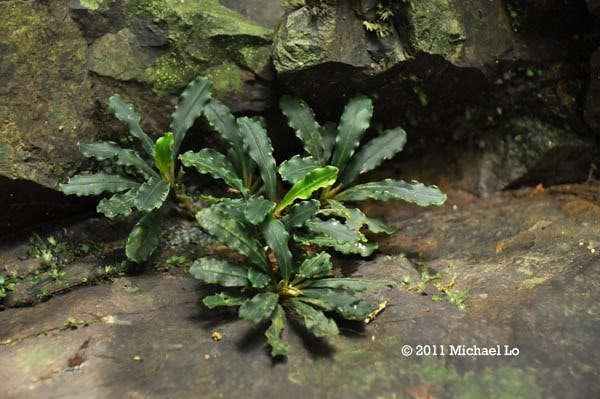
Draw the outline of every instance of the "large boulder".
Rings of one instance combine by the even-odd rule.
[[[412,148],[454,143],[465,146],[490,139],[509,143],[524,130],[541,134],[522,146],[525,152],[542,156],[548,148],[535,146],[546,141],[546,132],[565,132],[558,142],[565,143],[575,137],[579,151],[560,151],[572,157],[563,161],[590,159],[596,150],[582,119],[578,101],[586,85],[585,58],[588,53],[585,36],[592,28],[593,19],[582,2],[561,2],[537,1],[527,2],[475,0],[461,1],[448,0],[395,2],[325,0],[311,3],[288,14],[275,33],[273,59],[278,76],[291,91],[307,99],[325,119],[338,114],[348,97],[357,93],[368,94],[375,98],[376,121],[385,125],[402,125],[407,129]],[[529,167],[514,173],[506,173],[513,166],[506,156],[494,161],[496,170],[502,170],[503,180],[497,183],[486,182],[484,193],[494,186],[500,188],[520,184],[522,176],[530,176],[532,180],[545,180],[539,173],[549,174],[551,170],[537,170],[537,162],[525,162]],[[549,130],[506,127],[510,120],[527,120],[530,125],[543,126]],[[475,170],[487,167],[476,160],[471,166]],[[557,180],[568,180],[573,174],[557,176]]]

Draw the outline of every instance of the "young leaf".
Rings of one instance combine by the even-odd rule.
[[[266,255],[260,244],[256,239],[252,238],[251,234],[242,223],[232,217],[226,212],[217,206],[203,209],[196,216],[197,220],[201,227],[223,244],[243,255],[248,257],[251,262],[265,272],[269,272],[269,265],[267,261]]]
[[[137,193],[137,189],[132,189],[126,192],[114,194],[112,197],[102,199],[98,204],[96,210],[111,219],[117,216],[128,216],[132,211]]]
[[[326,278],[315,280],[310,280],[306,287],[313,288],[321,288],[342,289],[352,291],[362,291],[382,288],[383,287],[393,285],[393,283],[386,281],[382,281],[342,277],[344,278]]]
[[[319,209],[320,205],[319,201],[315,200],[310,200],[308,201],[303,201],[296,204],[291,207],[287,215],[281,219],[285,227],[288,231],[296,227],[300,227],[304,225],[306,221],[313,217]]]
[[[245,302],[240,306],[239,313],[239,318],[257,323],[263,320],[270,318],[274,311],[279,299],[278,293],[270,292],[264,292],[256,295],[251,299]]]
[[[128,166],[132,166],[138,169],[149,177],[159,177],[159,176],[150,165],[139,156],[138,153],[132,150],[122,148],[113,142],[96,142],[98,143],[85,144],[81,144],[79,148],[82,154],[87,157],[92,157],[98,160],[110,160],[119,165]]]
[[[271,279],[268,275],[259,271],[252,267],[250,267],[247,273],[247,277],[250,283],[253,288],[261,289],[267,286]]]
[[[197,279],[208,284],[214,284],[226,287],[247,287],[249,283],[247,276],[247,269],[243,267],[226,262],[228,261],[207,257],[197,259],[190,268],[190,273]]]
[[[384,201],[399,199],[421,206],[442,205],[448,197],[435,186],[426,186],[422,183],[414,182],[409,183],[404,181],[398,180],[387,179],[379,182],[372,182],[354,186],[342,192],[335,196],[335,200],[342,201],[362,201],[368,199],[372,199]]]
[[[309,173],[315,169],[320,167],[321,165],[311,157],[306,157],[302,158],[298,154],[280,164],[278,171],[283,180],[294,184],[305,177]]]
[[[221,179],[230,186],[243,193],[247,191],[242,181],[237,175],[234,168],[224,155],[212,149],[203,149],[198,152],[189,151],[180,156],[180,158],[184,166],[189,167],[195,167],[198,172],[202,174],[209,174],[217,179]]]
[[[320,166],[324,161],[323,157],[323,148],[321,132],[321,127],[317,122],[314,114],[311,108],[303,101],[297,98],[293,98],[288,96],[283,96],[280,101],[280,107],[283,113],[287,118],[289,126],[294,130],[297,137],[302,141],[304,148],[308,154],[312,156]]]
[[[135,226],[129,235],[126,247],[126,255],[129,260],[138,263],[143,263],[152,255],[158,246],[160,238],[160,221],[163,215],[163,209],[158,209],[146,214]]]
[[[244,215],[247,221],[254,225],[258,225],[262,223],[268,215],[272,212],[276,205],[274,202],[265,199],[261,197],[251,197],[246,203],[244,210]]]
[[[131,135],[141,141],[142,147],[150,157],[153,157],[153,151],[154,143],[142,129],[140,125],[140,115],[136,113],[132,105],[125,103],[119,95],[113,95],[109,100],[108,106],[118,120],[127,124]]]
[[[152,177],[139,187],[134,203],[136,208],[146,211],[151,211],[160,207],[165,201],[169,193],[170,189],[169,183],[159,178]]]
[[[313,192],[319,189],[331,186],[336,181],[338,169],[330,166],[320,168],[316,169],[311,172],[293,186],[284,197],[274,211],[274,215],[278,215],[286,208],[292,204],[296,199],[307,199],[311,196]]]
[[[315,235],[309,236],[296,234],[294,240],[304,245],[315,245],[321,247],[329,247],[335,249],[335,250],[344,254],[357,254],[363,257],[369,257],[377,248],[377,244],[370,242],[362,242],[358,241],[352,242],[341,243],[333,237],[322,235]]]
[[[362,137],[369,126],[373,111],[373,105],[370,98],[363,96],[359,96],[350,100],[346,106],[342,115],[338,129],[338,134],[331,164],[342,170],[353,155],[356,148],[360,143]]]
[[[272,348],[271,352],[271,356],[275,357],[278,356],[286,356],[288,352],[288,345],[284,342],[282,338],[282,334],[285,324],[285,314],[283,308],[278,304],[275,308],[271,317],[271,323],[270,327],[266,330],[265,335],[269,344]]]
[[[335,145],[337,134],[337,127],[335,123],[331,122],[326,122],[323,127],[323,133],[322,131],[323,141],[323,157],[324,161],[323,166],[325,166],[331,158],[333,150]]]
[[[306,226],[311,232],[333,238],[335,240],[340,244],[351,243],[362,241],[366,241],[366,238],[360,232],[360,231],[347,225],[341,223],[333,218],[325,221],[317,218],[314,218],[306,222]]]
[[[154,147],[154,163],[161,173],[163,179],[171,183],[174,183],[174,164],[175,160],[173,154],[174,138],[172,132],[168,132],[157,140]]]
[[[276,195],[276,169],[275,160],[273,157],[273,150],[271,142],[264,128],[258,120],[244,117],[238,119],[238,123],[244,142],[248,149],[248,153],[258,166],[265,188],[266,194],[269,199],[274,200]]]
[[[302,291],[304,297],[318,300],[320,306],[325,306],[324,310],[332,310],[338,313],[346,319],[351,320],[358,320],[363,321],[375,308],[373,305],[362,299],[354,297],[342,291],[335,291],[331,289],[304,289]]]
[[[324,313],[304,303],[298,299],[294,298],[286,301],[295,313],[297,313],[303,320],[305,325],[310,332],[317,337],[334,336],[340,334],[336,324],[333,320],[326,317]]]
[[[204,297],[202,301],[209,309],[213,309],[217,307],[230,307],[239,306],[243,304],[243,302],[247,300],[247,298],[241,295],[233,293],[226,293],[222,292],[220,293]]]
[[[212,84],[209,80],[203,79],[194,79],[187,87],[180,97],[180,99],[175,111],[172,116],[172,122],[169,130],[173,132],[174,142],[172,155],[174,159],[179,152],[182,143],[186,133],[192,126],[197,118],[202,115],[206,105],[209,101],[211,97]]]
[[[374,169],[384,161],[393,158],[397,153],[401,151],[406,143],[406,132],[400,127],[384,131],[379,137],[373,139],[361,148],[352,158],[341,174],[340,182],[346,186],[356,179],[359,175]]]
[[[75,195],[79,196],[90,195],[98,195],[104,192],[108,192],[115,193],[139,187],[140,183],[118,175],[111,175],[103,173],[98,173],[96,174],[82,174],[71,177],[66,184],[59,184],[60,191],[68,195]]]
[[[263,224],[262,229],[265,240],[267,244],[273,251],[275,255],[283,280],[287,282],[292,272],[292,256],[288,245],[289,235],[283,224],[280,220],[271,218]]]
[[[303,277],[309,278],[313,278],[325,276],[330,274],[333,266],[331,261],[331,257],[327,252],[322,252],[318,254],[304,260],[300,267],[298,274]]]

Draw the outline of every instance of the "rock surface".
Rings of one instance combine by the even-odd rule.
[[[482,156],[469,158],[471,179],[476,181],[481,173],[500,178],[498,182],[481,182],[474,190],[483,196],[502,188],[522,184],[524,174],[544,182],[551,173],[559,181],[572,181],[586,175],[592,158],[599,152],[584,121],[580,99],[585,93],[587,82],[587,61],[597,37],[595,33],[595,18],[587,11],[584,2],[527,2],[478,0],[460,1],[445,0],[400,2],[348,1],[313,2],[287,15],[275,33],[273,57],[279,77],[289,89],[308,100],[324,118],[336,118],[348,97],[358,93],[371,95],[375,100],[375,117],[378,122],[390,126],[400,124],[408,131],[410,147],[428,149],[436,145],[458,147],[467,157],[470,151],[478,151],[487,143]],[[586,111],[586,121],[594,127],[598,101],[591,100]],[[596,96],[598,82],[592,71],[590,96]],[[504,147],[519,148],[528,155],[508,153]],[[537,162],[522,162],[524,158],[546,160],[542,169]],[[384,20],[378,5],[382,4],[389,14]],[[571,170],[561,169],[564,163],[578,165]],[[377,35],[377,29],[384,29],[385,35]],[[586,171],[575,177],[573,170]],[[518,136],[531,138],[519,141]],[[571,143],[578,143],[575,152]]]
[[[75,397],[196,398],[201,391],[203,397],[279,397],[283,391],[288,398],[482,398],[591,398],[600,395],[600,358],[594,349],[600,344],[599,252],[600,186],[561,186],[545,192],[523,190],[476,201],[454,193],[445,208],[423,211],[404,206],[366,207],[372,214],[385,212],[399,231],[381,243],[383,254],[366,261],[346,259],[339,263],[341,273],[391,279],[399,285],[373,293],[372,299],[390,301],[386,310],[363,330],[348,324],[340,337],[324,342],[308,338],[302,331],[289,325],[285,332],[292,349],[287,361],[272,362],[267,353],[262,330],[228,315],[211,313],[197,305],[204,289],[186,275],[150,275],[118,278],[112,284],[86,287],[52,299],[32,308],[10,309],[0,313],[0,370],[3,376],[2,396],[8,399],[43,397]],[[450,345],[518,348],[519,356],[470,357],[449,355]],[[446,356],[403,356],[403,345],[445,345]],[[222,341],[210,339],[213,331],[221,332]]]

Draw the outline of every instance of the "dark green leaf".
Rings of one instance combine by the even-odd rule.
[[[339,334],[339,331],[335,322],[331,319],[326,317],[322,311],[315,309],[309,305],[305,304],[300,300],[295,298],[289,300],[286,302],[292,309],[296,313],[302,318],[305,325],[310,332],[317,337],[335,336]]]
[[[278,294],[271,292],[264,292],[256,295],[251,299],[245,302],[240,306],[239,313],[239,318],[257,323],[262,321],[271,317],[279,300]]]
[[[151,211],[160,207],[165,201],[168,196],[170,189],[168,182],[159,178],[152,177],[138,188],[134,204],[136,208],[146,211]]]
[[[285,96],[280,99],[280,107],[283,113],[287,118],[289,126],[294,130],[297,137],[302,141],[304,148],[308,154],[312,156],[316,162],[320,165],[324,162],[323,155],[323,148],[321,132],[321,127],[317,122],[314,114],[311,108],[301,99]]]
[[[335,148],[331,164],[343,170],[347,163],[353,155],[370,123],[373,112],[373,106],[372,101],[367,97],[361,95],[350,100],[346,106],[343,113],[338,127],[338,131]]]
[[[286,356],[288,352],[288,345],[284,342],[282,338],[282,334],[285,324],[285,313],[282,307],[278,304],[275,308],[271,317],[271,323],[270,327],[266,330],[265,335],[269,344],[272,348],[271,352],[271,356],[275,357],[278,356]]]
[[[387,235],[394,233],[394,229],[390,226],[384,221],[379,219],[374,218],[370,218],[366,217],[366,223],[368,228],[372,233],[379,234],[389,234]]]
[[[152,255],[158,246],[160,240],[161,222],[163,215],[163,209],[157,209],[145,215],[134,227],[128,238],[126,246],[126,254],[128,259],[137,263],[143,263]]]
[[[173,158],[177,156],[186,133],[192,126],[197,118],[202,115],[206,105],[209,101],[211,97],[212,83],[208,80],[199,78],[192,81],[181,95],[180,99],[175,111],[172,116],[172,121],[170,128],[174,135]]]
[[[312,232],[321,235],[327,236],[332,238],[341,244],[358,242],[361,241],[366,241],[366,239],[359,230],[356,229],[351,226],[340,223],[337,219],[330,219],[325,221],[317,218],[314,218],[306,222],[306,227]]]
[[[268,275],[257,270],[252,267],[248,269],[247,277],[251,284],[253,288],[261,289],[267,286],[271,279]]]
[[[273,156],[273,148],[270,140],[265,130],[259,121],[251,118],[243,117],[238,119],[238,126],[241,132],[250,157],[255,161],[258,166],[261,177],[265,186],[266,195],[269,199],[274,200],[276,195],[276,165]]]
[[[319,189],[331,186],[336,181],[338,169],[331,166],[327,166],[313,170],[301,180],[296,183],[287,193],[276,208],[273,215],[278,215],[286,208],[291,205],[298,199],[307,199],[311,196],[313,192]]]
[[[262,228],[264,237],[267,244],[272,250],[275,255],[283,280],[287,282],[292,272],[292,256],[288,245],[289,235],[283,224],[280,220],[271,218],[264,223]]]
[[[319,305],[324,306],[324,310],[337,312],[346,319],[364,321],[370,313],[374,311],[375,307],[363,299],[357,298],[342,291],[335,291],[331,289],[303,289],[303,296],[311,299],[315,299],[319,301],[313,303]]]
[[[362,201],[368,199],[372,199],[384,201],[399,199],[421,206],[442,205],[448,197],[435,186],[426,186],[422,183],[414,182],[409,183],[404,181],[398,180],[387,179],[382,181],[362,184],[350,188],[335,196],[335,199],[339,201]]]
[[[260,268],[264,271],[269,271],[269,267],[265,253],[260,244],[252,235],[241,222],[232,217],[226,212],[217,206],[203,209],[196,216],[199,225],[219,241],[228,247],[249,258],[251,262]]]
[[[247,276],[248,273],[246,268],[232,264],[224,260],[207,257],[197,259],[190,268],[190,273],[197,279],[208,284],[214,284],[226,287],[245,287],[249,285],[249,282]]]
[[[224,155],[212,149],[203,149],[198,152],[187,152],[180,156],[180,158],[184,166],[189,167],[195,167],[198,172],[202,174],[209,174],[217,179],[221,179],[230,186],[243,193],[246,189],[243,184],[242,180],[238,177],[234,168]]]
[[[99,143],[81,144],[79,147],[82,154],[87,157],[92,157],[99,160],[110,160],[119,165],[128,166],[133,166],[149,177],[152,176],[159,177],[152,167],[138,155],[138,153],[132,150],[122,148],[113,142],[97,142]]]
[[[125,103],[119,95],[114,95],[109,99],[108,108],[112,111],[116,118],[128,125],[129,131],[132,136],[140,140],[143,147],[147,154],[153,157],[153,151],[154,143],[142,129],[140,125],[140,116],[135,111],[132,105]]]
[[[341,174],[340,178],[340,182],[346,186],[356,179],[359,175],[372,170],[379,166],[384,161],[393,158],[397,153],[401,151],[406,143],[406,132],[400,127],[394,129],[386,130],[378,137],[365,144],[352,158]]]
[[[322,132],[323,140],[323,150],[324,148],[323,157],[324,161],[323,166],[325,166],[331,158],[333,150],[335,145],[337,134],[337,127],[335,123],[331,122],[326,122],[323,127],[323,134]]]
[[[282,222],[288,231],[295,227],[300,227],[304,225],[306,221],[313,217],[319,209],[320,205],[319,201],[315,200],[309,200],[300,202],[292,206],[286,216],[282,218]]]
[[[324,278],[316,280],[312,280],[306,285],[310,288],[322,288],[341,289],[353,291],[362,291],[382,288],[383,287],[392,285],[394,284],[388,281],[366,280],[368,279],[354,278],[341,277],[339,278]]]
[[[251,197],[246,203],[244,210],[244,215],[247,221],[254,225],[257,225],[262,223],[268,215],[272,212],[276,205],[274,202],[265,199],[261,197]]]
[[[303,277],[310,278],[320,277],[325,276],[330,274],[333,266],[331,261],[331,257],[327,252],[322,252],[304,260],[299,269],[298,274]]]
[[[103,173],[99,173],[95,174],[82,174],[71,177],[66,184],[60,184],[59,188],[64,194],[81,196],[88,195],[98,195],[104,192],[108,192],[115,193],[139,187],[140,183],[118,175],[111,175]]]
[[[219,307],[233,307],[242,305],[248,298],[239,294],[233,293],[226,293],[222,292],[214,295],[206,296],[202,301],[209,309],[213,309]]]
[[[174,138],[172,133],[168,132],[157,140],[154,147],[154,161],[156,166],[159,170],[163,178],[164,179],[169,182],[174,183],[174,164],[175,160],[173,154]]]
[[[313,245],[321,247],[329,247],[335,249],[335,250],[344,254],[357,254],[366,257],[371,255],[377,248],[377,244],[370,242],[362,242],[358,241],[354,242],[347,242],[342,244],[332,237],[321,235],[302,235],[298,234],[294,236],[294,240],[304,245]]]
[[[321,165],[311,157],[301,157],[298,155],[295,156],[284,162],[279,167],[278,171],[283,180],[294,184],[301,180],[309,173],[315,169],[319,168]]]
[[[355,208],[348,208],[338,201],[332,200],[328,200],[330,208],[322,209],[318,212],[323,215],[340,217],[346,219],[346,224],[359,231],[365,224],[369,229],[370,231],[376,234],[384,233],[385,234],[391,234],[394,230],[383,221],[367,217],[363,212]]]
[[[97,212],[104,214],[107,217],[112,219],[117,216],[127,216],[131,214],[135,199],[137,195],[137,189],[132,189],[126,192],[114,194],[109,198],[102,199],[97,206]]]
[[[223,138],[231,144],[230,153],[228,157],[239,176],[245,179],[250,175],[250,165],[253,161],[247,157],[241,133],[237,125],[235,118],[226,106],[216,99],[212,99],[207,105],[204,112],[209,123]]]

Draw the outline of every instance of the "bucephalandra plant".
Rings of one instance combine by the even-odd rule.
[[[378,136],[361,146],[361,142],[370,124],[373,113],[372,100],[364,96],[358,96],[351,99],[346,106],[337,127],[334,123],[329,122],[321,126],[316,120],[313,111],[300,99],[289,97],[283,97],[280,102],[280,106],[290,125],[302,143],[306,154],[302,156],[295,156],[279,165],[279,173],[283,179],[293,184],[315,169],[328,165],[335,167],[339,172],[336,180],[332,185],[321,190],[319,197],[321,208],[306,224],[305,232],[296,235],[294,239],[305,244],[329,247],[346,254],[371,255],[377,247],[375,243],[369,242],[361,230],[364,226],[374,234],[389,234],[394,232],[384,221],[368,217],[357,208],[346,207],[345,203],[352,203],[370,199],[384,201],[400,199],[420,206],[441,205],[446,201],[446,195],[435,186],[426,186],[421,183],[387,179],[382,181],[355,184],[356,179],[362,174],[371,171],[400,152],[406,143],[406,132],[399,127],[382,131]]]
[[[176,162],[181,145],[188,130],[202,113],[211,96],[212,83],[204,79],[196,79],[190,83],[181,96],[168,131],[154,142],[140,127],[140,115],[136,113],[132,105],[125,103],[118,94],[109,99],[109,108],[119,120],[128,125],[129,133],[141,143],[143,154],[131,149],[126,149],[113,142],[100,142],[80,145],[80,150],[84,156],[110,162],[123,167],[123,174],[91,173],[80,174],[70,178],[67,183],[60,185],[60,189],[64,194],[83,196],[113,193],[110,197],[102,199],[97,206],[97,211],[109,218],[129,215],[135,210],[140,212],[141,218],[130,233],[126,247],[126,255],[129,260],[140,263],[146,261],[158,247],[161,228],[161,221],[165,214],[167,199],[170,195],[175,197],[185,206],[189,200],[181,186],[176,169]]]
[[[285,355],[288,349],[281,337],[286,315],[297,317],[317,338],[338,334],[338,327],[328,313],[337,313],[338,317],[369,322],[381,309],[354,295],[359,292],[385,283],[359,279],[333,277],[330,254],[315,251],[313,247],[330,247],[344,253],[371,254],[377,245],[368,242],[362,231],[364,226],[376,233],[392,233],[391,229],[382,221],[369,218],[358,209],[344,206],[343,201],[353,202],[370,198],[383,200],[402,199],[422,205],[442,204],[446,197],[437,187],[427,187],[420,183],[389,180],[352,186],[353,182],[360,174],[371,170],[400,151],[407,139],[402,129],[387,130],[355,154],[355,150],[369,125],[372,113],[372,102],[364,96],[349,101],[337,130],[330,123],[322,127],[317,123],[311,110],[299,100],[288,98],[282,99],[282,108],[303,144],[309,156],[292,158],[276,168],[272,145],[261,119],[244,117],[236,119],[221,103],[211,99],[205,110],[205,115],[211,124],[231,146],[226,156],[212,149],[184,153],[180,158],[185,165],[224,181],[239,198],[204,198],[212,205],[198,212],[197,219],[200,226],[220,242],[243,257],[241,261],[235,262],[209,257],[196,260],[190,270],[194,277],[205,283],[224,287],[225,291],[203,298],[206,307],[239,307],[239,317],[254,322],[271,321],[266,336],[274,356]],[[282,194],[278,174],[293,186]]]
[[[222,259],[207,257],[196,260],[190,270],[194,277],[205,283],[225,287],[225,291],[205,297],[202,302],[210,309],[218,307],[239,307],[239,317],[255,323],[270,320],[270,325],[265,334],[272,349],[272,356],[287,355],[288,348],[282,338],[286,314],[291,314],[298,318],[311,333],[317,337],[336,336],[339,332],[336,322],[324,312],[332,312],[345,319],[368,322],[376,315],[378,308],[363,299],[356,297],[355,293],[386,283],[358,279],[333,277],[331,257],[325,252],[313,254],[291,239],[292,233],[317,211],[319,202],[300,202],[294,206],[295,201],[309,198],[315,191],[331,186],[337,179],[337,167],[326,166],[313,170],[291,188],[278,202],[251,194],[243,198],[235,199],[227,198],[213,199],[214,203],[198,212],[197,219],[201,227],[226,246],[244,257],[244,262],[232,262]],[[243,138],[249,142],[260,142],[265,148],[270,148],[270,141],[258,120],[244,120],[239,122],[253,126],[253,133]],[[276,169],[270,151],[266,150],[262,155],[252,151],[254,160],[265,176],[277,175],[266,172],[266,168]],[[190,154],[181,156],[189,159]]]

